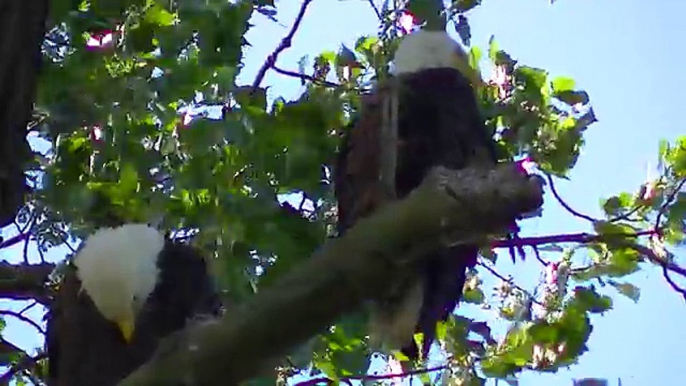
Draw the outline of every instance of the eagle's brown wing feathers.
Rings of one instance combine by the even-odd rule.
[[[403,76],[400,80],[396,182],[396,195],[402,199],[420,184],[431,167],[440,165],[456,169],[475,163],[496,164],[493,138],[487,131],[477,106],[473,91],[467,79],[454,69],[434,69]],[[359,219],[373,213],[385,199],[379,177],[381,152],[379,138],[382,123],[382,102],[389,88],[379,87],[375,93],[364,98],[360,115],[345,132],[335,171],[335,194],[338,201],[338,229],[342,234]],[[437,250],[424,260],[414,281],[410,281],[401,295],[409,302],[413,297],[411,292],[418,280],[420,285],[415,287],[423,291],[419,315],[414,315],[415,330],[424,334],[424,347],[417,348],[412,339],[412,330],[405,333],[402,351],[411,358],[425,356],[435,335],[436,322],[447,318],[460,300],[467,268],[476,264],[478,245],[467,245]],[[415,307],[400,300],[394,307],[378,303],[379,308],[386,307],[388,316],[403,315],[397,307]],[[409,325],[404,321],[397,321],[397,325]]]

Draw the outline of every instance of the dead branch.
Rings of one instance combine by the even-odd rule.
[[[327,81],[323,79],[320,79],[310,75],[306,74],[302,74],[294,71],[286,70],[276,66],[277,65],[272,65],[272,69],[277,73],[287,76],[300,79],[305,80],[324,86],[328,87],[335,88],[341,87],[341,85],[336,83]]]
[[[253,92],[258,89],[268,70],[274,66],[278,57],[282,52],[291,47],[293,38],[301,24],[308,6],[313,0],[303,0],[297,16],[289,32],[281,41],[275,50],[269,55],[259,71],[252,85]]]
[[[249,301],[215,321],[192,326],[163,342],[153,359],[123,380],[119,386],[166,385],[184,382],[199,385],[236,385],[272,367],[274,360],[287,354],[293,347],[330,326],[342,315],[359,309],[365,301],[383,296],[388,285],[397,275],[412,271],[426,252],[444,243],[486,243],[487,234],[506,228],[515,216],[532,210],[542,205],[542,185],[539,179],[525,177],[509,164],[490,171],[475,169],[452,171],[442,168],[435,169],[421,186],[403,200],[390,203],[368,218],[361,220],[342,237],[330,240],[305,263],[291,271],[270,287],[259,292]]]

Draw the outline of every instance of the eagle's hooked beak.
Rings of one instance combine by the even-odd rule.
[[[133,333],[135,325],[134,319],[130,318],[124,318],[118,321],[117,320],[117,325],[124,338],[126,343],[130,343]]]

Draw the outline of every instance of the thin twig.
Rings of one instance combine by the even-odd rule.
[[[557,191],[555,187],[553,178],[550,174],[546,174],[547,179],[549,183],[552,193],[558,202],[571,214],[575,216],[586,220],[592,222],[597,222],[598,220],[592,217],[579,212],[574,209],[564,201]]]
[[[20,309],[19,314],[24,314],[24,313],[32,308],[38,304],[38,302],[34,300],[30,304],[26,306],[21,310]]]
[[[45,263],[46,262],[45,257],[45,255],[40,245],[39,246],[37,242],[37,244],[36,249],[40,257],[41,263]]]
[[[663,276],[667,283],[686,300],[686,289],[680,286],[673,280],[669,274],[670,271],[674,272],[686,278],[686,270],[674,263],[665,260],[658,257],[651,249],[646,247],[649,253],[645,254],[654,262],[662,266]],[[662,222],[662,218],[667,211],[667,209],[672,203],[686,183],[686,178],[680,181],[661,206],[655,221],[654,230],[656,234],[660,235],[661,233],[660,223]]]
[[[292,40],[300,25],[305,14],[307,8],[312,1],[313,0],[303,0],[299,11],[289,33],[283,38],[273,53],[269,55],[259,71],[252,85],[252,92],[254,92],[258,89],[268,70],[275,65],[279,54],[290,47],[292,44]]]
[[[642,206],[635,206],[635,207],[630,210],[630,211],[626,213],[610,219],[608,222],[613,223],[625,220],[632,221],[639,221],[637,220],[630,220],[630,217],[640,210]]]
[[[323,79],[319,79],[314,77],[313,76],[279,68],[275,65],[272,65],[272,69],[277,73],[291,77],[307,80],[312,82],[318,84],[329,87],[336,88],[341,87],[341,85],[336,83],[327,81]]]
[[[655,225],[654,230],[659,231],[662,218],[666,212],[668,206],[672,204],[673,201],[686,183],[686,177],[680,181],[680,182],[670,194],[667,198],[664,203],[661,207],[659,211],[655,221]]]
[[[38,330],[40,333],[45,334],[45,331],[42,326],[41,326],[37,323],[23,314],[15,312],[16,311],[6,310],[0,310],[0,315],[4,315],[11,316],[24,322],[29,324]]]
[[[667,265],[663,265],[662,268],[663,272],[663,276],[670,286],[683,297],[686,302],[686,289],[682,287],[680,287],[677,283],[673,281],[669,274],[669,269]]]
[[[539,250],[537,246],[535,245],[531,246],[531,247],[533,250],[536,258],[543,266],[547,266],[549,263],[542,258]]]
[[[642,245],[637,245],[633,244],[629,247],[633,248],[646,257],[652,262],[657,264],[670,271],[678,274],[683,277],[686,277],[686,269],[674,263],[660,257],[650,248]]]
[[[539,302],[529,291],[520,286],[516,284],[512,278],[507,278],[500,274],[493,268],[481,262],[478,265],[485,268],[487,270],[492,274],[504,282],[508,283],[518,290],[524,293],[534,303],[539,305],[544,306],[544,304]]]
[[[395,378],[404,378],[427,373],[444,370],[447,368],[447,365],[438,366],[429,368],[418,369],[401,373],[395,373],[376,375],[353,376],[341,378],[340,381],[347,382],[355,380],[368,381],[379,380],[383,380]],[[313,386],[322,383],[330,384],[334,382],[330,379],[325,377],[320,377],[297,383],[296,386]]]
[[[628,234],[620,234],[604,235],[587,233],[583,232],[579,233],[566,234],[543,236],[527,237],[508,240],[498,240],[492,243],[492,248],[508,248],[512,246],[533,246],[556,243],[586,243],[603,241],[604,238],[612,237],[617,238],[621,237],[628,238],[632,238],[657,234],[654,230],[646,230]]]
[[[24,242],[23,253],[23,259],[24,263],[28,265],[29,264],[28,249],[29,243],[31,239],[31,237],[27,237]]]
[[[7,248],[12,246],[22,241],[23,241],[30,236],[28,233],[22,233],[13,237],[2,242],[0,242],[0,249]]]
[[[380,22],[383,22],[384,19],[382,14],[381,12],[374,2],[374,0],[368,0],[369,5],[371,6],[375,13],[377,17]]]
[[[620,234],[604,235],[584,233],[565,234],[557,235],[521,238],[513,240],[498,240],[492,244],[492,248],[508,248],[512,245],[533,246],[556,243],[581,243],[581,244],[606,241],[609,237],[616,238],[633,238],[660,234],[660,230],[646,230],[628,234]],[[645,246],[637,244],[631,244],[627,246],[633,248],[653,262],[662,266],[667,266],[667,269],[680,275],[686,277],[686,269],[659,257],[649,248]]]

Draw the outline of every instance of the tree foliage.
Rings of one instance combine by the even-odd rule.
[[[272,0],[201,1],[111,0],[87,2],[55,0],[43,48],[44,62],[29,136],[46,141],[50,150],[36,153],[37,189],[15,220],[19,235],[0,243],[0,248],[34,240],[41,255],[52,248],[72,244],[114,216],[132,221],[159,220],[179,237],[191,237],[213,257],[212,266],[229,304],[241,304],[305,261],[332,233],[335,212],[329,171],[342,129],[359,107],[359,95],[388,74],[388,65],[410,10],[415,24],[431,18],[432,1],[413,0],[407,9],[394,9],[391,1],[371,9],[379,16],[379,35],[361,37],[353,47],[318,54],[310,67],[304,59],[299,69],[284,69],[278,66],[278,55],[289,48],[311,0],[303,0],[297,19],[251,84],[237,84],[252,16],[257,13],[276,20],[279,12]],[[589,96],[571,78],[551,76],[547,71],[518,61],[492,38],[486,48],[470,44],[469,14],[482,2],[458,0],[445,7],[444,13],[468,50],[471,66],[492,71],[478,97],[488,127],[498,141],[500,159],[535,164],[535,172],[548,177],[547,188],[571,215],[587,220],[595,232],[495,240],[484,250],[479,269],[470,273],[463,302],[492,307],[509,326],[505,335],[493,334],[490,322],[457,314],[439,329],[439,339],[447,359],[437,368],[419,362],[409,375],[436,384],[479,385],[489,378],[513,381],[520,371],[552,371],[574,364],[587,349],[592,330],[590,316],[611,310],[613,298],[597,291],[608,284],[637,302],[641,291],[624,277],[652,264],[662,266],[667,283],[686,298],[686,292],[671,277],[686,276],[686,270],[675,263],[670,249],[683,244],[686,213],[686,137],[659,146],[660,173],[632,192],[621,192],[600,202],[606,217],[594,219],[569,207],[555,189],[555,179],[566,178],[578,160],[586,132],[596,120]],[[329,330],[301,344],[271,372],[250,384],[281,384],[293,374],[313,385],[324,380],[387,379],[391,376],[365,374],[374,355],[367,346],[365,313],[348,315]],[[0,274],[13,280],[0,294],[11,299],[44,298],[47,289],[40,284],[46,276],[45,265],[0,266]],[[10,369],[3,377],[41,382],[45,366],[44,353],[32,356],[13,346],[5,337],[0,361]],[[544,274],[535,294],[496,272],[496,261],[507,257],[537,259]],[[261,82],[268,71],[301,79],[304,91],[297,99],[269,98]],[[495,275],[502,283],[496,288],[484,288],[481,275]]]

